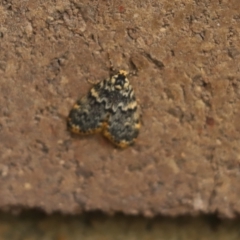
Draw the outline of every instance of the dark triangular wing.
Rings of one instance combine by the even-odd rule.
[[[117,146],[121,148],[124,148],[128,146],[133,144],[139,133],[141,113],[139,105],[137,105],[133,108],[129,107],[130,108],[126,109],[126,105],[124,111],[122,108],[118,108],[115,113],[111,113],[108,120],[106,125],[103,131],[103,134],[109,139]]]
[[[107,119],[107,114],[108,114],[105,110],[105,105],[102,101],[102,103],[97,102],[95,97],[90,92],[88,95],[80,100],[78,100],[71,110],[68,117],[67,124],[68,129],[72,132],[76,133],[85,134],[89,134],[97,132],[101,130],[105,120]]]

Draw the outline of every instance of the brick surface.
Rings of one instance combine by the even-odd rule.
[[[160,214],[172,216],[186,214],[211,213],[215,212],[224,217],[233,218],[240,210],[240,176],[239,172],[240,152],[239,136],[240,84],[239,61],[240,56],[239,37],[240,1],[226,1],[138,1],[128,0],[108,2],[104,1],[37,1],[13,1],[3,1],[0,7],[0,203],[0,208],[5,210],[15,206],[25,208],[40,208],[47,212],[59,211],[65,213],[78,213],[82,211],[99,210],[109,213],[118,212],[151,216]],[[71,107],[79,96],[84,96],[91,87],[90,82],[97,82],[109,76],[109,67],[108,52],[115,67],[137,72],[130,80],[143,111],[143,125],[137,143],[124,151],[116,149],[100,135],[81,137],[71,136],[66,129],[66,118]]]

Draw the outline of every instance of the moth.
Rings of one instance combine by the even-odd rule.
[[[125,148],[133,144],[138,136],[141,125],[141,110],[139,105],[137,102],[134,91],[127,77],[128,73],[124,70],[120,70],[114,75],[94,85],[87,95],[77,101],[74,105],[69,114],[67,121],[67,127],[71,132],[81,134],[91,134],[100,132],[119,148]]]

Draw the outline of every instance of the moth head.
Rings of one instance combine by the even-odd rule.
[[[112,81],[113,84],[115,89],[117,90],[121,90],[127,88],[129,85],[129,80],[127,78],[127,72],[123,70],[120,70],[117,74],[113,76]]]

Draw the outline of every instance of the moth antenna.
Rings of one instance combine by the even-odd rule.
[[[130,70],[128,74],[131,78],[131,76],[137,76],[137,71],[135,70],[131,71]]]

